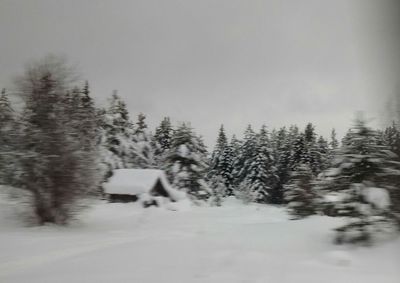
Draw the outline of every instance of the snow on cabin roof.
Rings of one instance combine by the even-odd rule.
[[[160,178],[163,172],[158,170],[132,169],[118,169],[113,171],[113,174],[109,181],[104,184],[104,186],[106,193],[113,194],[135,194],[133,195],[149,192]]]
[[[106,194],[115,194],[138,195],[142,194],[149,193],[151,189],[155,186],[156,182],[159,180],[172,199],[177,200],[182,198],[182,193],[171,187],[167,180],[165,175],[162,170],[150,169],[117,169],[113,171],[113,174],[108,181],[103,184],[104,189]]]

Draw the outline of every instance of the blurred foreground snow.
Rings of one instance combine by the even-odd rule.
[[[330,230],[339,224],[339,219],[317,216],[297,221],[290,221],[283,209],[262,205],[243,205],[232,198],[221,207],[189,207],[187,203],[173,208],[155,208],[143,209],[137,204],[111,204],[99,202],[70,227],[45,226],[41,227],[24,227],[12,212],[13,202],[0,197],[0,282],[60,283],[79,282],[161,282],[165,283],[216,282],[303,283],[360,282],[398,283],[400,279],[400,239],[380,243],[375,246],[366,248],[333,245]]]

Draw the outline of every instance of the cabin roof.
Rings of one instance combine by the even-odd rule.
[[[172,199],[176,200],[181,199],[182,193],[171,187],[163,171],[154,169],[117,169],[113,171],[113,176],[111,176],[109,180],[103,184],[104,189],[106,194],[114,194],[137,195],[148,193],[152,190],[158,181],[160,181],[162,185]]]

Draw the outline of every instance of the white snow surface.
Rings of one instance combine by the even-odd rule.
[[[389,207],[391,203],[389,194],[387,190],[383,188],[370,187],[363,189],[363,193],[368,202],[373,203],[376,207],[381,209],[385,209]]]
[[[347,282],[356,283],[400,283],[400,240],[396,238],[377,243],[371,247],[334,246],[331,229],[341,224],[341,219],[316,216],[296,221],[290,221],[284,209],[262,205],[244,205],[233,199],[224,202],[223,207],[188,207],[174,211],[163,208],[142,209],[139,204],[127,204],[96,202],[91,209],[82,214],[79,220],[67,227],[46,226],[40,227],[25,227],[15,213],[16,203],[0,196],[0,282],[15,283],[19,282],[42,283],[78,283],[83,282],[110,283],[126,282],[149,283],[190,283],[194,282],[225,283],[327,283]]]
[[[172,198],[172,199],[176,200],[184,199],[184,193],[180,192],[172,187],[167,180],[166,176],[162,170],[150,169],[117,169],[113,171],[113,175],[107,182],[103,184],[104,189],[106,194],[114,194],[141,195],[148,194],[154,186],[159,179],[164,187]]]

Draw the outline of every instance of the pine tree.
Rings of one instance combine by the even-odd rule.
[[[277,195],[276,189],[278,178],[276,174],[276,169],[273,164],[272,151],[269,144],[268,134],[264,125],[255,137],[255,144],[248,144],[249,148],[244,150],[249,150],[252,146],[254,149],[252,154],[248,154],[244,162],[244,171],[245,173],[243,182],[247,183],[253,199],[254,202],[265,203],[270,202],[275,203]],[[250,139],[246,140],[250,142]]]
[[[215,175],[219,175],[220,166],[219,163],[223,152],[225,148],[228,144],[226,135],[224,129],[223,125],[221,125],[218,135],[217,142],[211,156],[211,165],[210,170],[211,168],[210,174],[211,172],[210,176]]]
[[[301,158],[301,162],[308,164],[312,171],[315,176],[319,173],[320,173],[320,169],[322,166],[320,163],[320,155],[319,148],[317,144],[317,136],[315,132],[315,127],[310,123],[308,123],[305,129],[304,134],[304,143],[305,147],[303,153],[303,157]]]
[[[338,148],[339,144],[339,143],[336,136],[337,136],[336,133],[335,129],[332,129],[330,139],[331,137],[329,145],[331,150],[336,150]]]
[[[311,124],[313,123],[308,123],[304,131],[304,139],[306,144],[311,144],[315,142],[316,140],[315,127]]]
[[[249,124],[244,134],[244,139],[241,145],[240,151],[235,161],[234,166],[233,175],[235,179],[235,185],[239,184],[245,180],[249,172],[249,166],[254,158],[256,153],[257,145],[257,138],[255,133]]]
[[[399,162],[400,160],[400,132],[398,126],[393,122],[391,126],[387,127],[384,132],[383,135],[384,144],[388,146],[391,151],[395,153],[397,157],[394,159]],[[400,190],[390,190],[391,197],[393,210],[400,215]],[[400,176],[393,176],[391,179],[392,182],[394,187],[400,187]]]
[[[202,139],[194,134],[192,128],[185,124],[181,124],[175,131],[172,138],[171,148],[168,153],[166,159],[166,164],[167,174],[173,186],[187,193],[193,201],[204,200],[208,199],[210,194],[209,189],[204,178],[206,172],[208,168],[207,159],[207,152],[202,140]]]
[[[313,173],[308,164],[299,164],[296,169],[296,170],[291,173],[291,177],[289,182],[285,186],[285,190],[284,195],[285,201],[289,210],[289,213],[295,217],[295,219],[300,218],[306,217],[315,213],[315,207],[314,203],[315,195],[313,191]]]
[[[157,154],[162,154],[167,151],[171,148],[171,142],[173,131],[172,125],[169,117],[165,117],[161,122],[159,126],[156,129],[153,138],[154,147],[158,149]]]
[[[6,91],[7,90],[3,88],[1,92],[0,99],[0,127],[3,128],[9,126],[10,126],[10,121],[11,123],[14,119],[14,111],[9,100],[8,95]]]
[[[156,148],[154,146],[153,142],[153,138],[151,134],[148,130],[148,127],[145,121],[146,117],[144,114],[140,113],[138,116],[138,120],[136,124],[136,129],[133,138],[131,146],[131,162],[130,166],[134,168],[143,168],[141,169],[157,168]]]
[[[8,95],[5,89],[2,89],[0,97],[0,184],[6,184],[10,185],[16,168],[14,162],[16,157],[15,146],[14,147],[17,130],[16,127],[18,126],[15,122],[15,113],[8,98]]]
[[[279,186],[279,178],[273,155],[273,151],[270,139],[265,126],[263,126],[258,134],[254,133],[250,125],[246,128],[244,140],[238,153],[233,155],[235,156],[233,163],[233,184],[240,192],[234,194],[236,195],[240,195],[244,192],[243,185],[245,184],[249,186],[248,192],[249,192],[253,201],[267,203],[265,202],[280,203],[282,198],[282,193]]]
[[[237,138],[236,135],[233,135],[230,142],[229,147],[231,151],[230,158],[231,159],[230,163],[231,163],[230,173],[232,192],[233,195],[237,195],[235,191],[238,187],[240,181],[238,177],[238,172],[240,172],[240,163],[242,147],[242,141]]]
[[[233,184],[232,171],[233,170],[232,149],[228,143],[226,135],[224,129],[222,125],[219,131],[217,142],[214,150],[211,157],[210,170],[207,175],[209,179],[213,179],[213,177],[219,176],[218,180],[222,180],[223,184],[226,188],[225,191],[227,195],[233,195],[233,187],[232,189]]]
[[[291,169],[292,171],[296,169],[297,165],[301,163],[307,163],[307,160],[305,160],[306,152],[306,145],[305,140],[304,133],[300,133],[295,139],[293,143],[293,152],[291,158]]]
[[[170,119],[169,117],[165,117],[161,122],[159,126],[156,128],[155,133],[152,139],[151,145],[154,150],[156,167],[161,169],[165,169],[165,162],[166,154],[171,147],[172,138],[173,130]]]
[[[230,146],[232,149],[233,156],[239,156],[241,151],[242,145],[242,141],[241,141],[238,139],[237,139],[236,135],[233,135],[230,142]]]
[[[140,113],[138,116],[138,118],[136,124],[135,134],[136,136],[140,136],[140,135],[145,133],[145,132],[148,127],[145,121],[146,117],[143,113]]]
[[[231,145],[227,145],[224,149],[220,158],[219,163],[220,168],[219,175],[220,176],[221,176],[224,183],[225,188],[226,196],[231,196],[235,193],[233,193],[234,189],[233,170],[233,165],[234,159],[233,150]]]
[[[115,90],[109,100],[109,105],[107,109],[101,111],[98,115],[100,118],[101,142],[100,143],[101,150],[100,151],[102,162],[104,169],[104,175],[106,179],[111,176],[114,169],[125,168],[131,168],[132,159],[131,154],[133,139],[133,134],[134,130],[133,125],[130,120],[128,111],[126,105],[119,96]]]
[[[394,155],[386,146],[377,144],[379,139],[377,132],[367,127],[363,119],[359,118],[352,129],[348,133],[342,149],[337,154],[333,168],[326,173],[328,180],[327,189],[339,195],[339,201],[334,203],[337,214],[348,219],[348,223],[345,225],[336,229],[337,233],[336,243],[349,242],[369,242],[373,234],[374,230],[380,228],[380,224],[393,222],[395,218],[388,205],[388,190],[393,189],[390,185],[390,176],[397,176],[399,172],[397,163],[393,162]],[[379,195],[379,201],[374,199],[373,195]]]
[[[298,133],[298,128],[294,126],[291,126],[288,132],[285,127],[280,128],[275,137],[275,146],[274,151],[275,161],[274,163],[277,171],[278,181],[273,199],[274,199],[273,203],[277,204],[281,204],[283,200],[283,194],[284,186],[289,179],[292,165],[292,144],[296,137]]]
[[[85,149],[89,150],[93,150],[97,145],[100,132],[98,128],[99,124],[98,118],[92,97],[90,95],[89,85],[88,81],[86,81],[82,90],[76,87],[72,90],[71,94],[68,93],[65,101],[67,106],[66,109],[72,117],[72,122],[80,134],[79,135]]]
[[[330,163],[330,158],[332,154],[331,154],[328,143],[322,136],[319,136],[319,137],[316,144],[316,149],[317,153],[315,165],[316,165],[313,171],[317,175],[325,170],[329,167]]]

